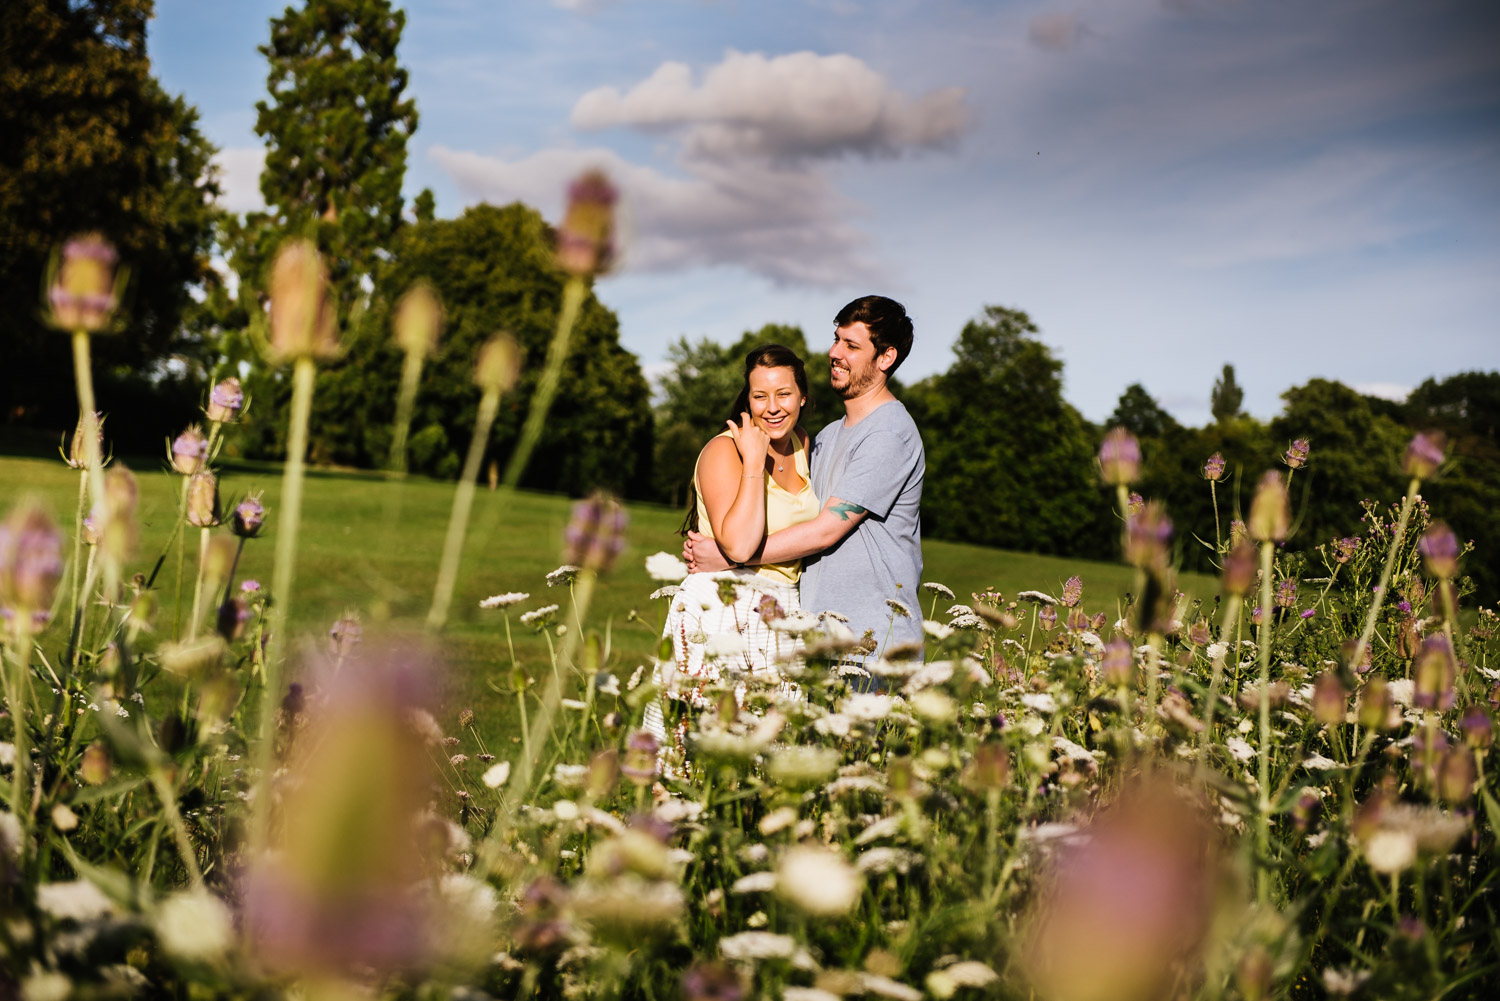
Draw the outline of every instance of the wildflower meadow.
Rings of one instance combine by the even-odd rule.
[[[112,246],[90,234],[60,248],[47,287],[49,321],[72,341],[80,419],[61,456],[78,478],[74,509],[22,499],[0,524],[5,710],[0,730],[0,995],[42,999],[129,997],[835,999],[1009,998],[1063,1001],[1304,997],[1479,998],[1500,982],[1495,890],[1499,794],[1489,758],[1500,691],[1500,615],[1473,604],[1462,544],[1421,497],[1447,461],[1441,435],[1418,433],[1401,454],[1366,457],[1404,470],[1405,494],[1367,500],[1359,534],[1287,547],[1297,528],[1289,490],[1316,447],[1298,438],[1235,507],[1221,487],[1223,456],[1197,456],[1215,520],[1178,526],[1163,505],[1131,493],[1142,472],[1139,442],[1118,428],[1101,441],[1096,467],[1114,503],[1128,596],[1078,575],[1017,590],[958,593],[936,578],[890,601],[891,614],[921,619],[924,644],[876,650],[832,616],[763,612],[788,649],[777,683],[750,677],[713,637],[700,637],[722,673],[699,708],[680,705],[653,684],[653,656],[624,656],[604,615],[626,539],[626,511],[602,492],[579,502],[559,539],[563,565],[462,611],[491,636],[487,684],[454,708],[442,676],[490,429],[520,374],[515,342],[497,335],[475,360],[476,419],[419,627],[404,630],[342,614],[309,639],[292,627],[304,580],[307,426],[318,365],[342,351],[340,304],[328,294],[328,264],[310,241],[284,243],[250,332],[263,364],[291,371],[286,460],[277,493],[221,497],[218,462],[225,432],[253,406],[235,375],[222,378],[166,454],[178,495],[166,544],[143,550],[139,484],[107,444],[120,416],[95,413],[91,340],[106,329],[124,281]],[[564,305],[517,442],[485,501],[501,532],[554,400],[583,291],[611,254],[614,190],[602,174],[578,179],[557,236]],[[414,395],[444,319],[435,293],[418,285],[392,314],[405,362],[380,522],[396,533]],[[657,588],[627,600],[652,630],[687,569],[673,552],[637,559]],[[1211,589],[1189,595],[1176,574],[1183,546],[1204,546],[1216,571]],[[653,704],[687,735],[682,749],[663,747],[641,724]],[[247,549],[270,573],[244,573]],[[476,717],[507,721],[499,737]]]

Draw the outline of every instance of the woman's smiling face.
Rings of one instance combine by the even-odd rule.
[[[791,433],[796,426],[805,400],[796,382],[793,370],[789,366],[775,367],[757,367],[748,374],[750,415],[773,441],[781,440]]]

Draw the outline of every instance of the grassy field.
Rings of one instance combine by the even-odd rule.
[[[296,644],[322,643],[330,625],[348,610],[360,614],[370,643],[386,630],[419,630],[430,602],[453,493],[452,483],[418,479],[396,484],[370,473],[313,471],[308,479],[291,622]],[[545,640],[515,620],[521,611],[556,602],[569,609],[565,589],[549,589],[543,577],[557,566],[571,502],[562,496],[525,493],[507,496],[481,489],[477,498],[444,649],[451,679],[447,702],[452,708],[473,707],[485,737],[499,736],[511,714],[489,683],[503,681],[511,668],[502,613],[477,607],[483,596],[510,591],[530,592],[531,598],[511,609],[516,656],[536,676],[548,663]],[[1083,577],[1085,609],[1115,617],[1120,599],[1133,585],[1133,570],[1118,564],[1019,553],[942,541],[926,542],[924,580],[943,582],[966,602],[970,593],[992,587],[1009,596],[1029,587],[1057,593],[1069,574]],[[665,613],[664,603],[647,598],[656,586],[643,571],[644,557],[660,550],[677,552],[680,512],[659,505],[631,503],[629,545],[615,570],[600,586],[586,628],[609,631],[609,667],[624,676],[649,659]],[[57,460],[0,457],[0,505],[6,510],[24,494],[40,497],[60,523],[71,532],[79,475]],[[137,568],[148,574],[170,539],[181,481],[158,459],[128,461],[140,481],[142,533]],[[220,479],[226,509],[247,492],[262,491],[269,512],[266,533],[246,546],[238,575],[270,583],[280,485],[279,468],[231,465]],[[162,599],[156,629],[170,635],[177,584],[175,551],[167,556],[156,583]],[[1212,598],[1215,582],[1199,575],[1185,575],[1179,586],[1195,597]],[[185,561],[186,591],[191,590],[196,540]]]

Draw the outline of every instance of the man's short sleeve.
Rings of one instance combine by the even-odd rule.
[[[837,481],[830,487],[829,496],[859,505],[876,518],[887,518],[919,460],[919,449],[903,435],[894,431],[879,430],[870,432],[855,444]]]

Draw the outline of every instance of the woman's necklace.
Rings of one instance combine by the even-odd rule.
[[[777,457],[774,461],[775,466],[775,470],[779,472],[784,470],[784,461],[786,457],[781,454],[780,452],[773,448],[770,452]]]

